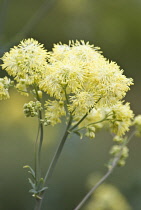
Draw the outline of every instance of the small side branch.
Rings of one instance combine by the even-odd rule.
[[[100,182],[97,182],[95,186],[90,190],[82,200],[77,206],[77,207],[74,208],[74,210],[79,210],[85,203],[97,188],[109,177],[117,165],[119,160],[120,160],[122,153],[122,151],[124,147],[125,146],[127,145],[134,135],[135,133],[135,131],[133,131],[127,140],[123,143],[120,153],[114,158],[112,163],[109,169],[105,175],[98,181]]]
[[[120,155],[119,157],[116,157],[113,162],[112,166],[105,175],[101,178],[99,182],[97,182],[97,183],[87,194],[79,204],[74,210],[79,210],[84,204],[93,193],[103,182],[107,179],[117,165],[119,158],[120,160]]]

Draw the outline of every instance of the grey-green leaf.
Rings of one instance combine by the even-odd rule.
[[[31,185],[33,189],[35,189],[35,185],[30,178],[28,178],[29,182]]]

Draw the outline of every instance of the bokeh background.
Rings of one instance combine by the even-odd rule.
[[[133,78],[135,83],[127,95],[126,100],[130,102],[135,114],[141,113],[141,20],[141,0],[74,0],[0,0],[0,56],[11,47],[19,43],[19,41],[25,38],[32,37],[45,45],[45,47],[50,51],[54,43],[60,42],[68,44],[68,40],[81,40],[90,41],[90,43],[100,47],[105,57],[118,63],[125,72],[126,75]],[[34,205],[34,200],[28,192],[30,186],[27,179],[28,175],[26,170],[22,168],[25,164],[33,165],[34,141],[36,136],[37,122],[35,119],[28,119],[23,116],[23,104],[31,99],[21,96],[18,92],[10,91],[11,99],[4,101],[0,101],[0,210],[32,210]],[[96,173],[104,174],[106,170],[104,164],[108,162],[109,158],[108,151],[112,144],[112,140],[110,134],[102,132],[97,134],[94,140],[85,139],[81,140],[76,136],[69,138],[66,144],[58,163],[51,181],[43,206],[43,210],[72,210],[82,198],[88,190],[88,183],[89,177]],[[141,139],[135,138],[130,144],[130,155],[124,168],[117,168],[107,181],[119,190],[133,210],[141,210]],[[46,128],[43,149],[43,168],[47,168],[55,150],[60,140],[65,125],[59,125],[52,127]],[[2,77],[7,74],[0,69],[0,76]],[[88,202],[83,209],[87,209]],[[119,210],[126,210],[120,208],[119,206]]]

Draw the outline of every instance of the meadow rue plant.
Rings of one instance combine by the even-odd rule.
[[[125,76],[119,66],[114,62],[107,60],[101,53],[98,48],[83,41],[70,41],[68,45],[60,43],[55,44],[51,52],[47,51],[42,44],[33,39],[22,40],[19,45],[14,47],[4,54],[2,58],[2,69],[7,71],[8,75],[13,78],[13,83],[6,77],[0,79],[0,99],[4,99],[9,98],[8,88],[12,85],[22,94],[27,95],[32,94],[34,97],[34,101],[24,104],[24,113],[26,117],[38,117],[39,121],[39,128],[37,132],[37,137],[35,143],[35,168],[33,169],[29,166],[25,166],[31,175],[29,181],[32,187],[30,191],[36,199],[35,209],[41,209],[42,201],[50,179],[65,142],[68,136],[73,133],[79,135],[82,139],[84,134],[90,138],[94,138],[97,131],[105,128],[114,134],[114,142],[116,142],[110,152],[113,157],[108,166],[108,171],[106,175],[83,201],[74,209],[79,209],[91,194],[105,179],[112,171],[117,164],[124,165],[128,154],[127,144],[131,137],[125,137],[126,132],[129,131],[129,127],[134,125],[141,130],[139,117],[133,120],[134,116],[133,112],[130,108],[130,104],[124,102],[124,98],[131,85],[133,85],[133,80]],[[62,117],[66,121],[66,129],[59,145],[47,171],[44,176],[41,171],[41,151],[43,139],[43,134],[44,126],[54,125],[62,122]],[[48,100],[43,103],[42,96],[43,91],[47,96]]]

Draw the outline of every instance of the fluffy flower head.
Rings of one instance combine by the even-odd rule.
[[[63,101],[59,101],[55,100],[57,101],[46,101],[45,108],[46,108],[45,115],[45,125],[49,125],[48,124],[54,125],[60,122],[61,122],[60,117],[65,116],[66,114],[64,107],[64,105]]]
[[[34,83],[38,83],[41,77],[41,72],[44,71],[46,64],[47,52],[43,47],[43,45],[38,43],[39,42],[33,39],[26,39],[28,40],[21,41],[21,43],[19,45],[12,48],[11,48],[9,52],[6,52],[2,58],[3,62],[2,67],[4,69],[8,72],[9,75],[13,76],[18,83],[21,83],[21,79],[23,81],[24,79],[25,83],[25,84],[29,85]]]
[[[135,125],[136,130],[136,134],[137,136],[141,136],[141,115],[139,115],[135,117],[133,123],[134,127]]]
[[[132,120],[134,116],[133,112],[130,108],[130,107],[129,103],[124,104],[120,102],[117,103],[117,104],[112,107],[111,106],[111,110],[113,114],[111,117],[111,120],[109,121],[110,127],[112,131],[113,132],[117,135],[120,136],[124,135],[129,129],[129,128],[132,124]]]
[[[7,99],[9,98],[9,94],[8,89],[10,85],[11,82],[10,79],[9,79],[6,77],[2,78],[0,78],[0,100]]]
[[[71,95],[79,94],[82,92],[86,92],[92,95],[93,102],[97,101],[98,98],[101,99],[98,104],[98,106],[110,106],[114,104],[119,100],[121,100],[129,89],[130,85],[133,84],[132,79],[128,78],[123,74],[123,70],[120,70],[119,66],[115,62],[110,62],[105,58],[101,54],[96,47],[87,43],[77,41],[76,43],[70,41],[69,45],[64,45],[60,43],[54,46],[53,50],[50,54],[49,59],[49,64],[44,75],[44,79],[40,82],[40,88],[46,92],[50,95],[58,99],[64,99],[65,92],[63,91],[65,90],[67,94],[73,94]]]

